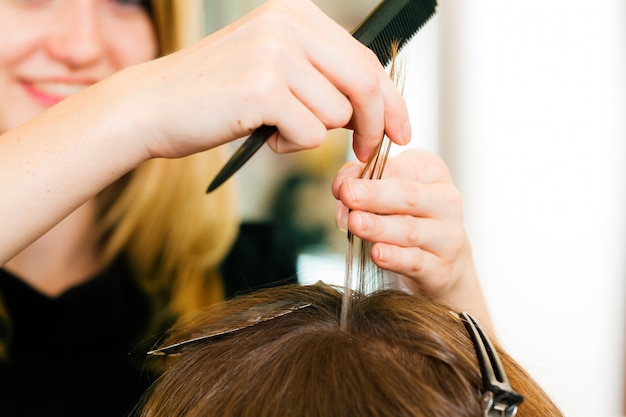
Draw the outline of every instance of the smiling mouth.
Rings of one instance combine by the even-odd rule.
[[[38,82],[32,82],[31,85],[33,89],[43,94],[51,96],[62,97],[66,97],[74,94],[83,90],[91,84],[81,83],[53,82],[44,82],[40,81]]]
[[[54,105],[65,98],[81,91],[90,86],[93,83],[79,82],[45,81],[27,81],[22,83],[24,87],[30,95],[47,107]]]

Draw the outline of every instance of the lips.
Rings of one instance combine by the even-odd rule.
[[[47,107],[49,107],[59,102],[67,97],[83,90],[93,83],[89,82],[47,81],[23,81],[22,85],[29,95],[42,104]]]

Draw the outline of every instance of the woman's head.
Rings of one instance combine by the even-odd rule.
[[[21,124],[62,99],[126,67],[152,59],[158,56],[178,49],[198,39],[203,29],[200,0],[0,0],[0,134]]]
[[[154,58],[158,50],[154,26],[148,9],[142,1],[100,0],[0,0],[0,133],[13,128],[66,97],[100,80],[125,67]]]
[[[366,296],[355,297],[345,330],[340,329],[341,292],[323,285],[274,289],[236,299],[202,313],[179,325],[164,345],[232,328],[245,327],[240,330],[181,347],[179,356],[167,356],[169,368],[151,391],[143,416],[147,417],[172,416],[182,417],[211,416],[280,416],[284,415],[339,416],[482,416],[480,393],[482,382],[475,348],[460,318],[446,307],[426,298],[393,291],[383,291]],[[529,376],[504,352],[499,351],[513,388],[527,398],[519,409],[519,416],[556,416],[561,414]],[[276,318],[246,327],[246,315],[254,322],[278,305]],[[302,306],[311,305],[285,314],[285,304]]]

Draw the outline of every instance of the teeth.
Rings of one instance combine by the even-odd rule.
[[[35,89],[43,93],[54,96],[64,97],[72,95],[79,92],[88,87],[88,84],[69,83],[57,82],[37,82],[32,84]]]

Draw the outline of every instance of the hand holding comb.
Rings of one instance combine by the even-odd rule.
[[[383,0],[354,30],[351,35],[373,51],[383,66],[387,65],[391,57],[390,47],[394,41],[400,50],[435,12],[436,0]],[[244,165],[277,130],[275,126],[269,126],[263,125],[256,129],[232,156],[208,187],[207,193],[216,189]]]

